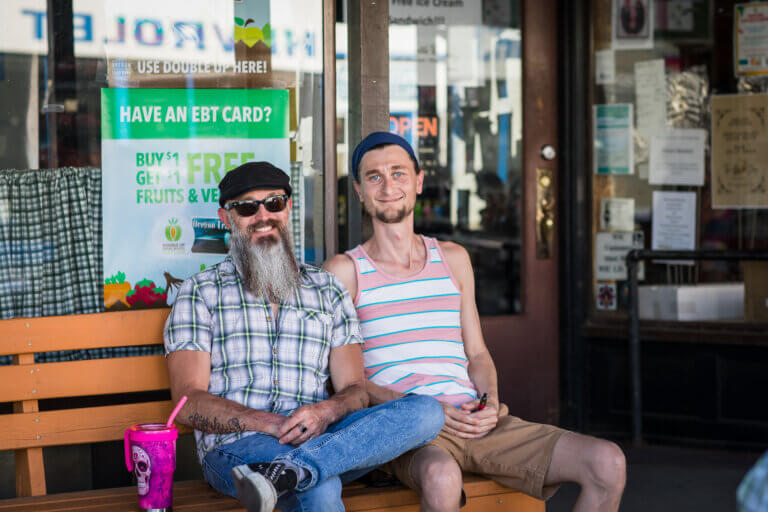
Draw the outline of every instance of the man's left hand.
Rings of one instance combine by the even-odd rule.
[[[296,409],[281,426],[278,432],[279,444],[290,444],[297,446],[324,433],[331,421],[332,413],[329,409],[328,405],[321,402],[309,404]]]
[[[480,431],[473,434],[466,434],[461,437],[478,438],[486,436],[496,425],[498,421],[498,410],[499,406],[497,401],[492,399],[488,400],[484,410],[477,410],[480,403],[480,398],[470,402],[466,402],[459,407],[469,413],[466,417],[466,422],[478,427]]]

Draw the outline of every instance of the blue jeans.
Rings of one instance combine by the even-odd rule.
[[[300,483],[296,492],[285,494],[276,504],[282,511],[344,511],[341,495],[342,482],[353,480],[407,451],[425,444],[436,436],[444,424],[443,408],[438,401],[428,396],[409,395],[403,398],[370,408],[359,410],[329,426],[325,433],[297,447],[290,445],[280,445],[275,437],[262,433],[255,433],[232,443],[221,445],[207,454],[202,463],[204,478],[219,492],[236,497],[231,468],[242,464],[271,461],[275,459],[287,461],[305,469],[309,477]]]

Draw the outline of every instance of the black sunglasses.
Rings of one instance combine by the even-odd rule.
[[[227,210],[234,209],[240,217],[249,217],[255,215],[258,211],[262,203],[268,212],[275,213],[282,211],[287,207],[288,195],[283,194],[268,197],[262,200],[243,200],[230,203],[223,207]]]

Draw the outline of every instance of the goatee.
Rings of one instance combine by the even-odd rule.
[[[372,217],[374,217],[382,223],[393,224],[399,223],[415,210],[415,205],[410,207],[406,205],[400,209],[395,211],[386,211],[378,210],[372,205],[363,202],[363,206],[366,212]]]
[[[299,283],[299,267],[294,252],[290,233],[285,226],[275,221],[268,221],[248,226],[245,231],[240,231],[230,215],[230,225],[232,229],[232,234],[230,238],[230,253],[247,289],[257,297],[268,296],[272,302],[282,302],[289,298],[295,291]],[[263,237],[255,242],[250,239],[256,229],[271,226],[277,229],[279,237]]]

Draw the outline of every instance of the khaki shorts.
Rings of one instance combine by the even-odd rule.
[[[442,431],[436,438],[426,445],[440,448],[451,455],[457,462],[463,471],[480,474],[510,488],[540,499],[547,499],[553,495],[559,486],[544,486],[544,479],[550,464],[555,444],[561,435],[567,431],[551,425],[531,423],[508,415],[508,406],[501,404],[497,426],[486,436],[476,439],[464,439]],[[418,489],[411,474],[411,466],[415,455],[422,447],[406,453],[381,467],[381,469],[396,476],[404,484],[413,489]]]

